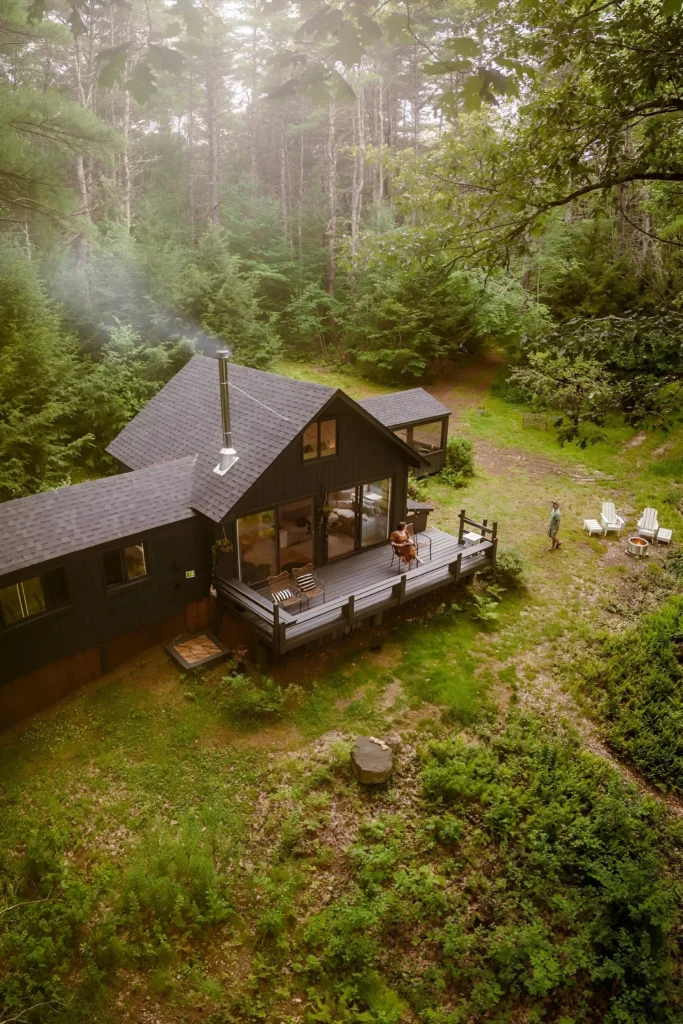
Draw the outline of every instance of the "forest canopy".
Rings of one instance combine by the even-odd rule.
[[[108,468],[102,450],[114,434],[193,352],[228,343],[238,361],[266,369],[282,357],[355,367],[368,376],[394,385],[429,379],[439,367],[485,349],[499,349],[517,366],[513,391],[526,402],[545,406],[564,380],[580,378],[588,364],[600,383],[601,401],[560,425],[560,440],[585,444],[584,423],[598,424],[610,410],[666,428],[676,414],[683,369],[681,266],[683,247],[683,18],[680,0],[461,0],[414,7],[407,3],[234,3],[150,0],[125,4],[0,0],[0,211],[2,407],[0,446],[10,454],[0,473],[3,500]]]

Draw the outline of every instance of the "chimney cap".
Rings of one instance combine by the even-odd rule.
[[[216,358],[221,359],[229,359],[231,354],[230,350],[226,348],[222,348],[217,350],[216,354]]]

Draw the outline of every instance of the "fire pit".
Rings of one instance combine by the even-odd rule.
[[[637,535],[633,535],[628,537],[626,548],[627,553],[636,557],[645,557],[648,551],[649,543],[647,540]]]

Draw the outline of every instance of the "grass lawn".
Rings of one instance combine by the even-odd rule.
[[[527,564],[527,590],[504,595],[496,621],[486,624],[471,617],[464,592],[405,609],[401,618],[314,654],[294,657],[272,671],[286,695],[281,715],[244,723],[232,713],[220,670],[184,679],[157,647],[5,737],[0,748],[0,1021],[235,1021],[463,1024],[472,1021],[675,1021],[683,1014],[678,951],[681,831],[664,806],[624,779],[562,685],[567,661],[597,626],[620,632],[635,612],[661,599],[665,550],[654,552],[649,565],[629,562],[618,540],[588,540],[581,523],[610,498],[630,521],[646,503],[660,508],[660,522],[682,535],[676,503],[683,455],[683,433],[641,437],[615,423],[604,441],[586,450],[558,447],[551,432],[521,429],[521,411],[489,393],[497,367],[476,366],[433,389],[454,411],[452,429],[473,438],[478,474],[462,491],[428,481],[435,525],[454,530],[459,509],[499,522],[501,546],[519,549]],[[377,791],[360,791],[348,768],[352,736],[391,732],[403,741],[393,782]],[[340,385],[358,397],[381,390],[365,381],[287,364],[282,371]],[[551,555],[545,533],[551,497],[561,500],[563,547]]]

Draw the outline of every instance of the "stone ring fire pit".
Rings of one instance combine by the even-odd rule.
[[[633,535],[628,537],[626,548],[627,553],[636,557],[644,557],[648,554],[649,543],[647,540],[637,535]]]

